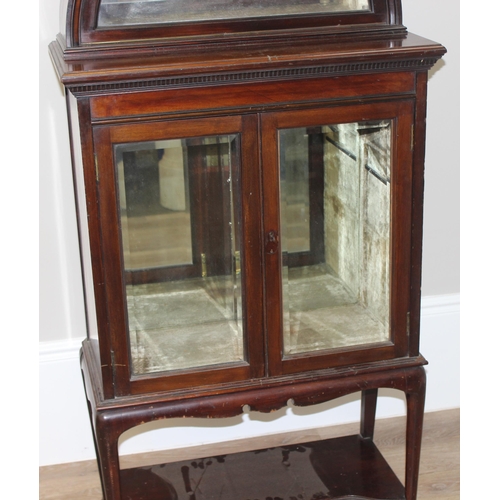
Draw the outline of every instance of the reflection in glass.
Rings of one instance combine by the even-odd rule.
[[[116,152],[120,197],[124,265],[126,270],[139,269],[186,264],[192,264],[191,231],[191,219],[189,203],[189,181],[187,177],[185,150],[179,139],[156,143],[146,143],[117,147]]]
[[[305,352],[375,343],[389,340],[390,240],[390,181],[391,121],[341,124],[310,128],[285,129],[280,131],[280,169],[281,223],[283,262],[282,280],[283,284],[284,337],[285,355]],[[298,246],[293,236],[299,232],[302,236],[307,233],[307,243]],[[305,199],[309,199],[308,217],[294,217],[303,209],[307,210]]]
[[[257,17],[293,15],[302,14],[324,14],[341,12],[365,11],[370,9],[370,0],[228,0],[206,1],[172,0],[102,0],[99,8],[98,27],[146,24],[171,23],[218,20]]]
[[[281,160],[280,164],[281,174],[281,210],[287,223],[282,228],[281,237],[288,252],[292,253],[310,250],[309,225],[309,181],[308,158],[308,136],[303,129],[290,129],[284,134],[280,134],[280,144]]]
[[[115,145],[115,156],[118,184],[123,258],[125,271],[129,335],[133,374],[141,374],[198,367],[244,360],[241,294],[239,171],[239,137],[235,135],[187,139],[180,139]]]

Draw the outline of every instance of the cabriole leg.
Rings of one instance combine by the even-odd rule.
[[[362,390],[361,407],[361,418],[360,433],[363,438],[373,439],[374,435],[375,417],[378,392],[377,388],[373,389]]]
[[[98,459],[104,494],[104,500],[121,500],[119,459],[118,446],[119,433],[114,432],[113,429],[99,428],[99,423],[96,424],[96,437],[99,459]]]
[[[420,375],[412,391],[406,392],[407,406],[406,452],[406,466],[405,489],[407,500],[416,500],[417,496],[417,490],[422,437],[425,399],[426,381],[426,376],[424,368],[422,366],[419,371]]]

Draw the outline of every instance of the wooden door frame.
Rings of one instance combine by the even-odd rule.
[[[133,123],[123,123],[95,126],[93,130],[95,150],[99,166],[98,198],[100,207],[100,237],[102,242],[104,259],[105,291],[111,350],[114,354],[114,382],[115,396],[122,396],[171,390],[249,379],[264,376],[263,321],[263,292],[260,249],[261,243],[261,223],[260,164],[256,153],[259,147],[257,114],[177,120],[166,120],[159,122]],[[128,327],[123,257],[120,230],[117,178],[114,165],[113,144],[223,135],[239,133],[241,142],[241,157],[239,194],[242,204],[242,245],[241,260],[244,339],[244,361],[185,370],[138,375],[133,374],[130,350],[128,346]],[[252,314],[247,310],[251,299]]]
[[[266,335],[268,350],[269,375],[275,376],[306,371],[385,360],[408,355],[408,316],[410,309],[412,186],[412,128],[414,120],[414,101],[410,99],[400,99],[387,102],[365,102],[360,104],[324,106],[320,108],[292,111],[280,111],[261,114],[263,171],[267,176],[264,181],[264,231],[266,235],[273,234],[278,243],[273,248],[268,244],[265,249]],[[282,268],[281,235],[279,204],[279,174],[278,129],[308,127],[338,123],[384,119],[393,120],[391,167],[392,174],[391,211],[391,284],[390,307],[390,338],[387,342],[297,354],[285,356],[283,342],[283,313]]]

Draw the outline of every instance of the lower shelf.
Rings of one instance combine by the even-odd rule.
[[[405,500],[404,488],[372,441],[356,435],[327,440],[186,461],[141,468],[121,470],[122,500],[285,500],[370,499]]]

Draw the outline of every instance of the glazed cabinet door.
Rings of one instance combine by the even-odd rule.
[[[411,101],[387,102],[306,110],[269,113],[262,116],[264,190],[265,204],[264,223],[265,243],[266,315],[269,373],[273,375],[392,359],[408,354],[408,326],[410,279],[412,187],[412,139],[413,105]]]
[[[260,190],[256,115],[98,126],[94,128],[94,144],[98,169],[98,192],[107,314],[101,325],[108,329],[113,355],[116,395],[124,395],[200,386],[262,376],[264,371],[262,330],[262,287],[260,253],[261,239]]]

